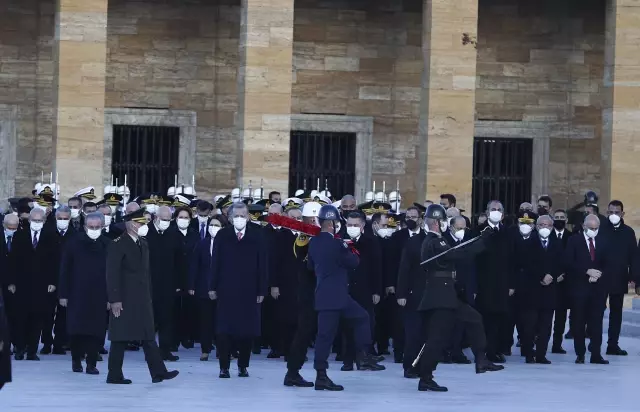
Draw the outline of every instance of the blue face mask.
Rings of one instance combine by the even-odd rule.
[[[9,237],[14,235],[16,231],[17,230],[4,229],[5,236]]]

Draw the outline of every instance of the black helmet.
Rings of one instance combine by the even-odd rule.
[[[598,197],[597,194],[593,191],[588,191],[585,195],[584,199],[584,203],[587,205],[597,205],[598,201]]]
[[[446,212],[444,208],[444,207],[439,204],[432,204],[427,207],[425,214],[425,218],[429,219],[444,220],[446,219]]]
[[[331,205],[325,205],[320,208],[320,210],[318,214],[318,218],[320,221],[324,221],[328,220],[331,221],[335,221],[339,220],[339,213],[336,207],[335,207]]]

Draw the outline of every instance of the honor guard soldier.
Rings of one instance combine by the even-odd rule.
[[[366,351],[371,344],[371,331],[368,313],[349,296],[349,272],[355,269],[359,263],[359,258],[344,241],[335,238],[337,224],[340,218],[337,209],[331,205],[325,205],[320,210],[318,216],[321,228],[321,233],[310,241],[308,257],[308,268],[315,271],[317,279],[315,307],[318,312],[318,333],[315,346],[315,354],[314,367],[317,372],[315,390],[321,390],[342,391],[343,387],[332,382],[327,375],[328,359],[341,317],[353,321],[354,327],[357,367],[361,370],[384,370],[383,366],[377,364]]]
[[[483,233],[481,238],[464,246],[452,249],[441,234],[447,217],[444,209],[441,205],[433,204],[427,208],[425,215],[427,233],[422,245],[421,254],[422,265],[427,274],[427,279],[422,299],[417,310],[423,312],[426,341],[424,348],[424,354],[420,360],[420,375],[419,390],[445,392],[447,388],[438,385],[433,379],[433,372],[442,357],[443,349],[449,341],[457,319],[464,322],[476,363],[476,374],[504,369],[501,365],[495,365],[487,360],[485,354],[486,339],[480,314],[461,299],[455,287],[455,264],[457,260],[480,252],[484,247],[484,238],[491,235],[490,228]],[[448,252],[438,258],[443,252]]]

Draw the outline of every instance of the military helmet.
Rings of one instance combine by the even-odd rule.
[[[432,204],[427,207],[425,214],[425,218],[430,219],[442,220],[446,219],[446,212],[444,208],[444,207],[439,204]]]
[[[321,208],[318,215],[319,220],[324,221],[326,220],[335,221],[339,220],[339,213],[337,209],[332,205],[325,205],[321,207]]]

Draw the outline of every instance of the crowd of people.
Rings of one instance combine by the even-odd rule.
[[[546,352],[565,354],[563,339],[572,337],[578,365],[583,363],[588,349],[591,363],[608,364],[602,353],[603,317],[607,304],[610,310],[606,355],[627,356],[619,344],[624,296],[637,273],[638,246],[634,230],[625,224],[623,203],[614,199],[601,215],[594,194],[587,195],[582,219],[569,230],[567,211],[553,208],[552,198],[542,195],[535,206],[525,201],[510,222],[500,201],[492,201],[473,223],[457,209],[455,195],[443,194],[438,205],[428,201],[401,208],[399,194],[393,199],[383,193],[359,204],[351,194],[334,203],[327,192],[300,191],[285,200],[277,191],[260,200],[236,191],[208,202],[188,193],[145,194],[129,202],[128,194],[110,190],[97,202],[93,188],[83,189],[63,205],[49,186],[42,184],[32,197],[11,200],[11,208],[3,217],[4,234],[0,239],[0,384],[10,380],[10,355],[17,361],[39,361],[39,355],[64,355],[70,350],[73,371],[96,375],[103,355],[109,354],[107,383],[129,384],[122,371],[125,350],[144,350],[153,383],[175,378],[179,371],[169,371],[164,362],[179,362],[179,348],[192,349],[199,343],[201,361],[208,361],[214,349],[220,368],[219,378],[230,378],[230,361],[237,358],[238,376],[247,378],[251,355],[267,349],[269,359],[285,358],[287,369],[283,385],[342,391],[327,375],[329,353],[333,352],[343,371],[385,369],[380,363],[387,355],[403,367],[405,379],[420,379],[419,390],[446,391],[432,379],[437,363],[472,364],[462,351],[471,346],[478,373],[500,370],[516,346],[527,363],[550,364]],[[310,347],[315,347],[315,384],[299,375]],[[271,216],[284,216],[290,224],[276,224]]]

